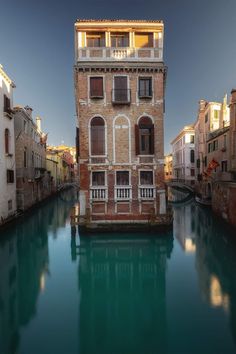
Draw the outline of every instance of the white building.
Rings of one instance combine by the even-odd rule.
[[[3,68],[0,64],[0,224],[2,224],[5,220],[14,215],[16,211],[16,195],[15,172],[15,150],[14,127],[14,121],[12,111],[13,89],[15,86],[11,79],[7,75],[3,69]]]
[[[195,163],[194,140],[195,136],[194,125],[185,126],[177,136],[171,143],[172,147],[173,161],[173,178],[184,182],[190,184],[194,184],[195,176]]]

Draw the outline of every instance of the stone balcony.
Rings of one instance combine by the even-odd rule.
[[[105,61],[109,62],[126,61],[141,62],[145,61],[156,62],[163,62],[163,48],[126,48],[128,47],[122,48],[111,48],[105,47],[91,48],[85,47],[87,48],[78,48],[77,59],[78,62],[91,61]]]

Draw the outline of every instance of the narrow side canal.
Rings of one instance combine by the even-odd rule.
[[[71,236],[70,223],[70,211],[72,204],[69,198],[57,198],[0,233],[0,354],[7,354],[94,354],[152,354],[156,353],[217,354],[236,353],[236,247],[233,241],[231,232],[213,216],[211,212],[198,206],[193,202],[175,206],[173,233],[158,236],[145,234],[113,234],[88,237]]]

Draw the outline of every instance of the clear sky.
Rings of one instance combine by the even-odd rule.
[[[74,22],[78,18],[163,19],[165,26],[164,59],[168,69],[166,92],[165,137],[165,151],[170,152],[169,143],[184,125],[192,123],[196,120],[199,99],[203,98],[214,101],[221,100],[225,93],[230,94],[231,89],[236,86],[236,0],[64,0],[0,0],[0,62],[17,87],[14,94],[14,104],[28,105],[35,109],[33,113],[42,117],[42,127],[45,132],[49,132],[49,144],[59,144],[63,141],[67,144],[74,145],[75,129],[76,118],[75,114],[73,69],[74,59]]]

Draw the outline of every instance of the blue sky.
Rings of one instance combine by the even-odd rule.
[[[73,73],[74,55],[74,23],[77,18],[118,18],[141,19],[162,19],[165,24],[164,58],[168,69],[166,92],[165,137],[165,152],[170,151],[169,143],[183,126],[195,121],[198,108],[198,101],[202,98],[209,100],[221,100],[225,93],[230,94],[231,89],[236,86],[236,39],[235,35],[236,11],[236,0],[147,0],[143,1],[139,0],[68,0],[63,2],[58,0],[0,0],[0,62],[16,84],[14,96],[14,103],[24,106],[29,104],[34,110],[33,114],[42,116],[42,126],[45,132],[49,132],[49,142],[53,144],[59,144],[63,141],[67,144],[74,145],[76,116],[75,111]]]

